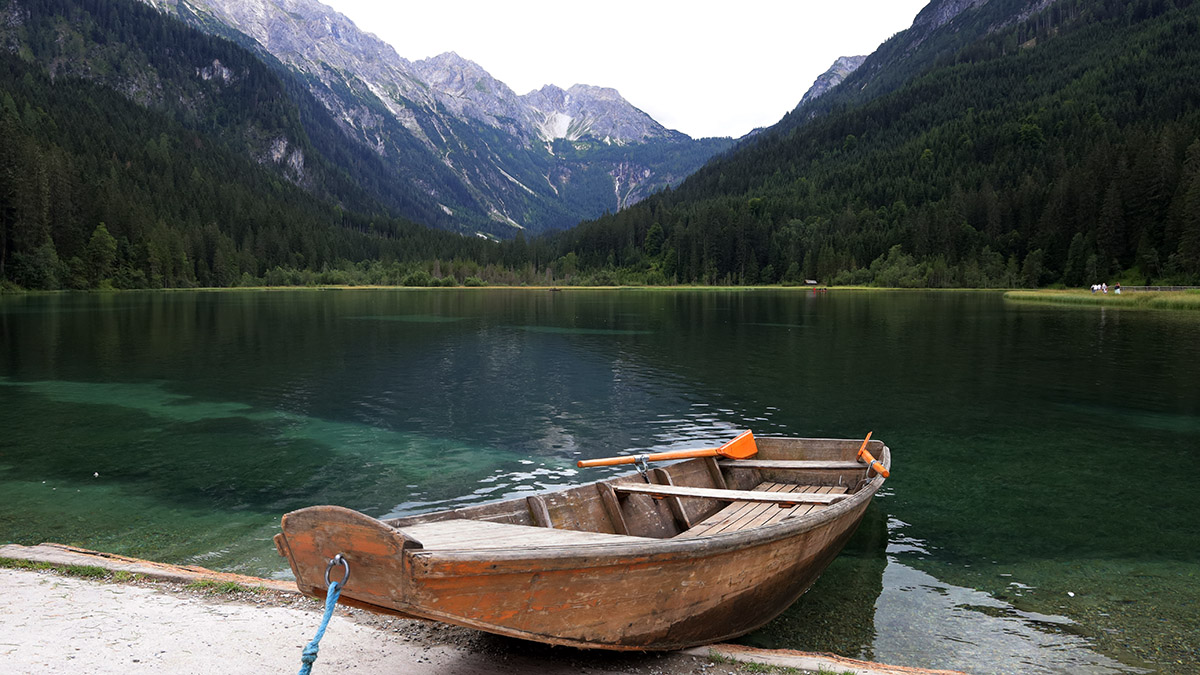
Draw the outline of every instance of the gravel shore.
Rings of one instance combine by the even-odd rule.
[[[65,576],[47,571],[0,569],[0,640],[0,659],[7,673],[84,673],[133,675],[140,673],[221,673],[229,675],[294,672],[300,668],[300,654],[319,626],[321,606],[314,600],[270,591],[225,593],[174,582],[104,582]],[[687,654],[613,654],[547,647],[438,624],[386,618],[339,606],[322,642],[313,673],[377,672],[422,674],[615,673],[663,674],[735,672],[737,667],[714,665],[708,658]]]

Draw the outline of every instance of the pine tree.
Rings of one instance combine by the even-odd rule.
[[[87,256],[85,261],[88,281],[92,287],[100,287],[111,274],[117,250],[117,243],[115,239],[109,232],[106,226],[103,222],[96,227],[88,243],[86,252]]]
[[[1120,266],[1119,259],[1124,250],[1124,234],[1125,226],[1124,215],[1119,185],[1114,180],[1107,190],[1097,226],[1097,239],[1102,267],[1098,272],[1105,277]]]
[[[1195,280],[1200,274],[1200,171],[1192,177],[1190,186],[1187,191],[1181,217],[1180,242],[1178,250],[1179,266]]]

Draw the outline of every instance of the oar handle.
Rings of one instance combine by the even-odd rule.
[[[885,478],[889,477],[890,473],[879,460],[876,459],[866,448],[873,432],[869,432],[863,442],[857,454],[857,458],[865,463],[872,468],[879,474]]]
[[[666,452],[643,455],[635,455],[585,460],[579,460],[576,465],[581,468],[630,464],[636,463],[640,457],[644,457],[646,461],[662,461],[678,459],[713,456],[717,454],[717,448],[704,448]]]

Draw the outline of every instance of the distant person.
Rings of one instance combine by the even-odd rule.
[[[1121,293],[1121,287],[1120,283],[1116,283],[1114,291],[1116,295]]]
[[[1102,283],[1102,290],[1104,294],[1107,294],[1108,290],[1107,282],[1103,282],[1105,283]]]
[[[1091,291],[1093,294],[1096,293],[1099,288],[1098,284],[1093,284],[1091,287]]]

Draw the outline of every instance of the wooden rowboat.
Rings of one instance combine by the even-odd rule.
[[[324,598],[332,557],[341,553],[350,573],[340,596],[343,603],[379,612],[439,621],[550,644],[621,650],[669,650],[730,639],[756,629],[783,611],[811,586],[851,536],[885,477],[857,459],[861,447],[877,458],[874,469],[890,470],[890,450],[879,441],[761,438],[754,459],[702,457],[559,491],[446,511],[382,521],[339,506],[315,506],[286,514],[275,540],[279,553],[288,558],[301,592]]]

